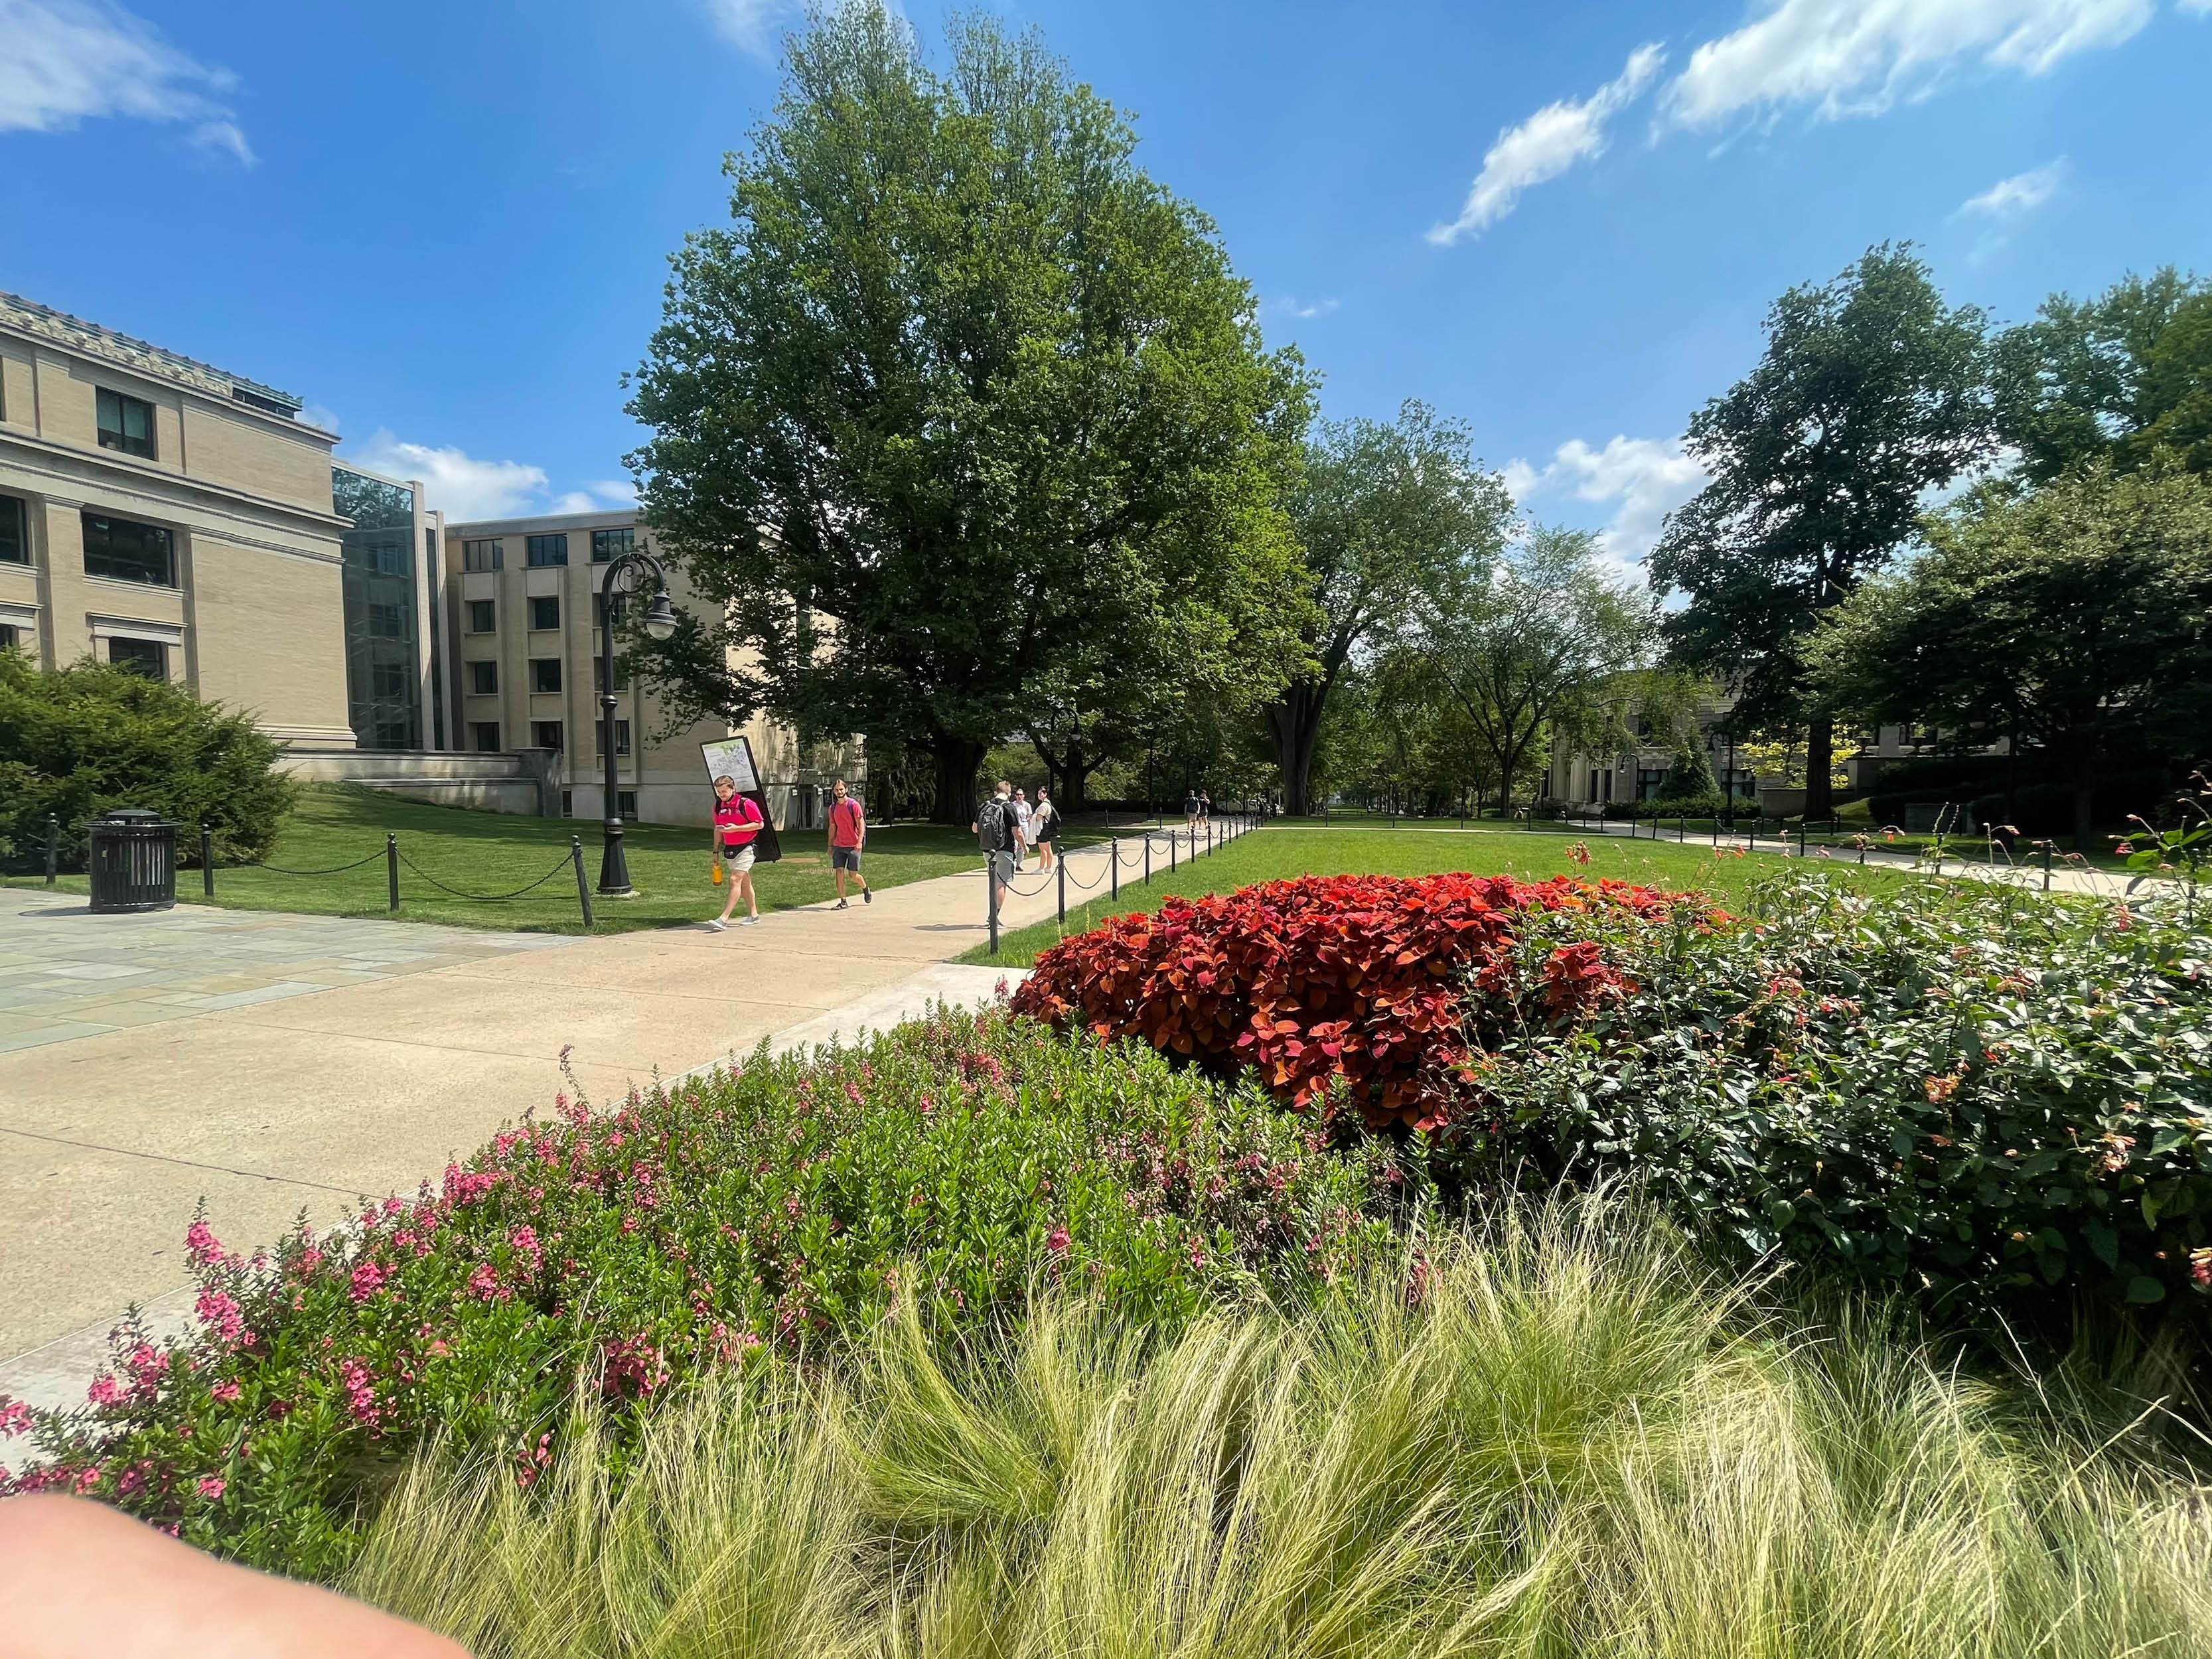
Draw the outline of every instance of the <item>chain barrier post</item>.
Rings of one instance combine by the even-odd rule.
[[[1798,857],[1802,860],[1807,856],[1807,842],[1808,824],[1806,819],[1801,818],[1798,849]]]
[[[572,860],[584,927],[587,933],[593,927],[594,921],[588,883],[584,865],[580,836],[572,835]]]
[[[203,823],[199,831],[200,859],[203,878],[204,896],[212,899],[216,894],[211,831]]]
[[[1171,829],[1170,836],[1170,874],[1176,869],[1178,839],[1176,834]]]
[[[45,870],[45,886],[53,888],[57,883],[57,877],[59,837],[59,824],[58,817],[51,812],[47,817],[47,833]]]
[[[1144,884],[1148,887],[1152,878],[1152,839],[1151,830],[1147,827],[1145,838],[1144,870]]]
[[[1118,902],[1119,884],[1118,880],[1119,866],[1118,838],[1109,838],[1109,852],[1111,882],[1111,897]]]
[[[2052,842],[2047,838],[2043,842],[2042,851],[2043,878],[2042,883],[2043,890],[2049,891],[2051,885],[2052,861]]]
[[[400,907],[399,887],[399,865],[396,834],[388,832],[386,841],[387,886],[388,910],[396,914]]]
[[[1054,868],[1056,875],[1058,916],[1058,922],[1064,931],[1066,910],[1066,860],[1063,857],[1055,860]]]

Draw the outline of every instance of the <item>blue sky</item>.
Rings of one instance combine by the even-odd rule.
[[[1875,240],[1919,242],[1949,294],[2016,320],[2053,288],[2083,293],[2167,262],[2212,275],[2212,0],[1781,0],[1779,4],[1327,5],[1297,0],[1006,0],[1085,78],[1136,118],[1143,165],[1218,220],[1232,258],[1261,298],[1269,338],[1296,341],[1323,378],[1324,413],[1386,416],[1410,396],[1464,418],[1534,516],[1604,528],[1615,554],[1632,562],[1698,477],[1674,446],[1691,410],[1754,361],[1764,308],[1789,283],[1830,276]],[[564,508],[622,495],[621,454],[637,440],[618,386],[655,322],[666,252],[725,210],[720,161],[773,102],[777,36],[796,16],[771,0],[409,0],[307,5],[249,0],[0,0],[0,286],[288,389],[335,421],[347,452],[430,483],[434,499],[463,516]],[[907,15],[933,40],[943,7],[906,0]]]

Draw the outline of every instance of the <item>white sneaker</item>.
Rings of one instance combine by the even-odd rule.
[[[759,918],[756,915],[750,915],[746,917],[740,919],[738,925],[745,927],[756,926]]]
[[[719,933],[725,931],[726,924],[721,919],[708,919],[705,925],[709,931]]]

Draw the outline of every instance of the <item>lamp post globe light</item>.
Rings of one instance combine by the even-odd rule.
[[[623,828],[619,807],[614,635],[619,616],[618,599],[640,589],[642,580],[649,580],[655,590],[642,624],[647,635],[659,641],[670,638],[678,629],[663,566],[644,549],[631,549],[610,562],[601,586],[600,702],[604,771],[603,854],[597,890],[603,896],[628,897],[635,892],[628,874],[623,843]]]

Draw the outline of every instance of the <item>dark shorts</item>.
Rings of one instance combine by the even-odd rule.
[[[843,870],[858,873],[861,866],[861,849],[858,848],[833,847],[830,849],[832,871]]]

